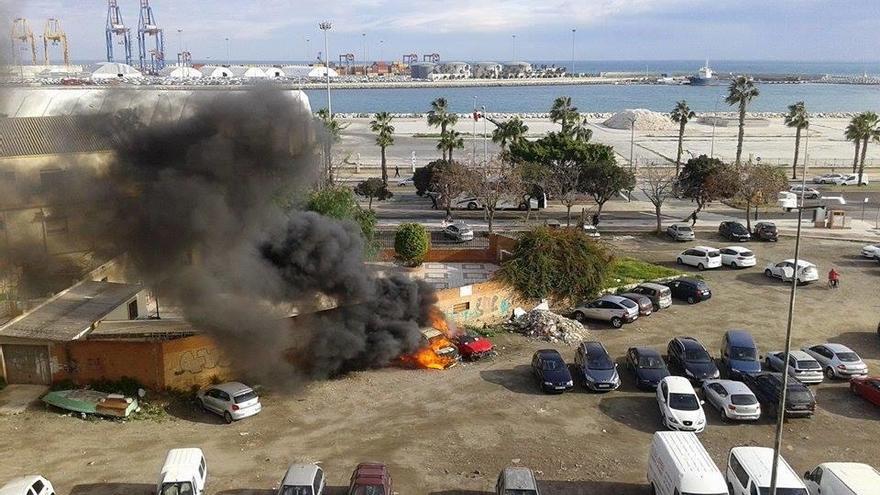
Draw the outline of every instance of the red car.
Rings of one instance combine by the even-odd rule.
[[[468,360],[475,360],[486,356],[494,352],[494,344],[488,339],[481,336],[470,334],[463,334],[455,338],[455,342],[462,358]]]
[[[880,377],[874,376],[876,377],[855,377],[850,380],[850,388],[854,394],[862,397],[868,401],[880,407]]]
[[[392,495],[393,491],[392,486],[392,479],[385,464],[377,463],[360,463],[356,468],[351,477],[348,493],[348,495]]]

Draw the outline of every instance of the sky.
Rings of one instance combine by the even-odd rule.
[[[155,18],[165,32],[166,58],[171,60],[181,47],[188,49],[196,61],[227,60],[227,41],[231,60],[264,61],[314,60],[323,49],[323,36],[317,25],[322,19],[332,22],[329,38],[331,60],[337,60],[340,53],[353,53],[357,60],[399,60],[405,53],[439,53],[444,60],[571,60],[574,40],[574,57],[581,60],[775,60],[864,62],[880,60],[880,0],[343,0],[151,0]],[[107,1],[95,0],[0,0],[0,15],[6,17],[5,27],[16,17],[28,18],[38,41],[46,18],[59,17],[70,40],[71,59],[84,62],[104,59]],[[132,28],[135,58],[137,53],[138,0],[119,0],[124,22]],[[3,54],[9,54],[9,34],[0,36]]]

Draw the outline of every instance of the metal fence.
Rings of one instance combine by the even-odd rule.
[[[461,242],[448,237],[441,231],[429,231],[430,239],[430,249],[477,249],[484,250],[489,248],[489,236],[487,232],[475,232],[473,240]],[[377,232],[377,241],[380,249],[394,249],[394,243],[395,231],[381,231]]]

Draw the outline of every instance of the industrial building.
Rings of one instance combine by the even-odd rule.
[[[91,79],[98,80],[118,80],[141,79],[144,77],[140,71],[129,65],[121,63],[108,62],[106,63],[102,63],[95,71],[91,73]]]
[[[418,62],[410,65],[410,75],[412,79],[423,80],[429,80],[434,72],[436,64],[429,62]]]
[[[496,79],[500,77],[502,70],[502,65],[495,62],[482,62],[474,64],[472,71],[474,78],[485,79]]]
[[[209,78],[229,78],[234,77],[233,72],[229,68],[221,66],[206,65],[196,68],[202,73],[204,77]]]
[[[501,77],[506,79],[531,77],[533,70],[532,65],[527,62],[509,62],[502,65]]]
[[[165,67],[160,73],[160,75],[173,79],[198,79],[203,77],[203,73],[197,69],[188,66],[178,65]]]

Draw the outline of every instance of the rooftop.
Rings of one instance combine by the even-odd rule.
[[[84,125],[83,118],[67,115],[15,118],[0,118],[0,156],[16,156],[95,152],[112,149],[113,145],[112,139],[105,133],[94,132],[89,125]]]
[[[144,288],[139,285],[94,281],[83,281],[59,293],[30,311],[23,314],[0,327],[0,337],[11,337],[55,341],[66,341],[79,339],[91,329],[94,324],[138,294]]]
[[[191,336],[200,333],[187,322],[179,319],[140,319],[136,320],[102,321],[88,335],[88,340],[114,340],[119,339],[166,338]]]

